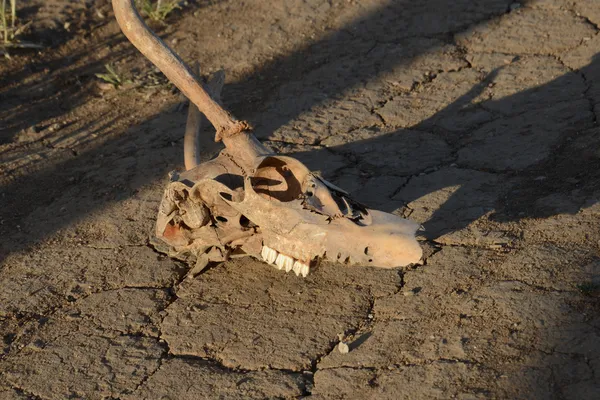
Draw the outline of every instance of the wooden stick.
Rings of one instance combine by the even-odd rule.
[[[168,79],[180,89],[184,95],[190,99],[215,127],[216,131],[215,140],[219,142],[222,138],[232,136],[251,129],[246,121],[238,121],[229,113],[213,100],[186,65],[163,41],[150,30],[138,13],[133,0],[112,0],[113,9],[118,23],[126,37],[130,40],[135,47],[166,75]]]

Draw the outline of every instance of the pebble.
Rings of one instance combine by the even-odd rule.
[[[63,127],[58,123],[53,123],[48,129],[49,132],[54,132],[59,130]]]
[[[346,343],[342,342],[340,342],[338,346],[338,348],[339,352],[343,354],[347,354],[349,351],[349,347]]]
[[[107,82],[97,82],[97,85],[100,90],[105,91],[114,90],[115,88],[116,87],[112,84]]]

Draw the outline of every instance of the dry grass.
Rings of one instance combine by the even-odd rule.
[[[25,42],[18,39],[19,35],[26,31],[31,24],[31,22],[20,24],[17,17],[16,8],[17,0],[0,0],[0,54],[3,54],[8,57],[8,48],[42,48],[42,46],[33,43]]]

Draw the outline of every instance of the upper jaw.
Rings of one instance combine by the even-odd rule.
[[[308,268],[318,260],[323,259],[349,265],[362,265],[383,268],[392,268],[405,266],[419,261],[422,256],[422,250],[414,235],[418,228],[418,224],[400,218],[394,215],[373,210],[369,210],[372,217],[372,225],[366,226],[361,226],[348,219],[336,219],[324,224],[311,224],[299,223],[290,231],[285,234],[281,234],[268,230],[261,230],[263,246],[262,257],[266,262],[276,265],[280,269],[285,269],[289,271],[288,259],[305,264]]]
[[[419,261],[423,252],[415,238],[418,224],[384,212],[368,209],[348,198],[347,194],[319,177],[306,172],[306,167],[285,157],[268,156],[256,176],[239,176],[239,182],[233,187],[220,181],[223,166],[219,160],[203,167],[189,182],[174,181],[163,199],[157,223],[157,234],[179,251],[201,251],[212,246],[219,247],[224,258],[245,254],[261,258],[281,270],[292,271],[305,277],[317,260],[322,259],[348,264],[356,264],[387,268],[403,266]],[[273,174],[280,171],[288,172],[293,169],[303,175],[290,181],[288,187],[298,191],[293,197],[268,185],[275,180],[277,189],[285,189]],[[177,211],[181,214],[182,225],[168,225]],[[242,217],[250,224],[242,224]],[[292,168],[287,171],[282,165]],[[235,233],[245,233],[241,237]]]
[[[271,247],[264,245],[261,252],[261,258],[266,262],[274,266],[279,270],[285,270],[286,273],[292,271],[298,276],[306,277],[310,271],[310,261],[304,261],[298,260],[279,252]]]

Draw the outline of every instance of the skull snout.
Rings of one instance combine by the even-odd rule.
[[[366,226],[357,224],[347,219],[336,219],[327,228],[328,232],[327,239],[327,257],[336,261],[354,264],[369,265],[384,268],[394,268],[418,262],[422,255],[422,250],[418,242],[414,237],[419,225],[411,221],[405,220],[395,215],[368,209],[370,224]]]
[[[418,262],[422,256],[422,250],[417,241],[412,237],[407,237],[403,235],[395,235],[391,234],[379,238],[379,240],[372,242],[364,248],[363,254],[366,256],[366,260],[369,265],[386,268],[390,268],[402,266]]]
[[[348,236],[336,238],[334,243],[331,236],[326,256],[329,260],[350,264],[368,265],[383,268],[391,268],[403,266],[417,262],[421,259],[422,251],[417,241],[412,237],[403,235],[385,234],[379,234],[375,235],[371,233],[368,241],[360,240],[365,238],[358,235],[348,238]],[[341,243],[339,239],[345,239]]]

